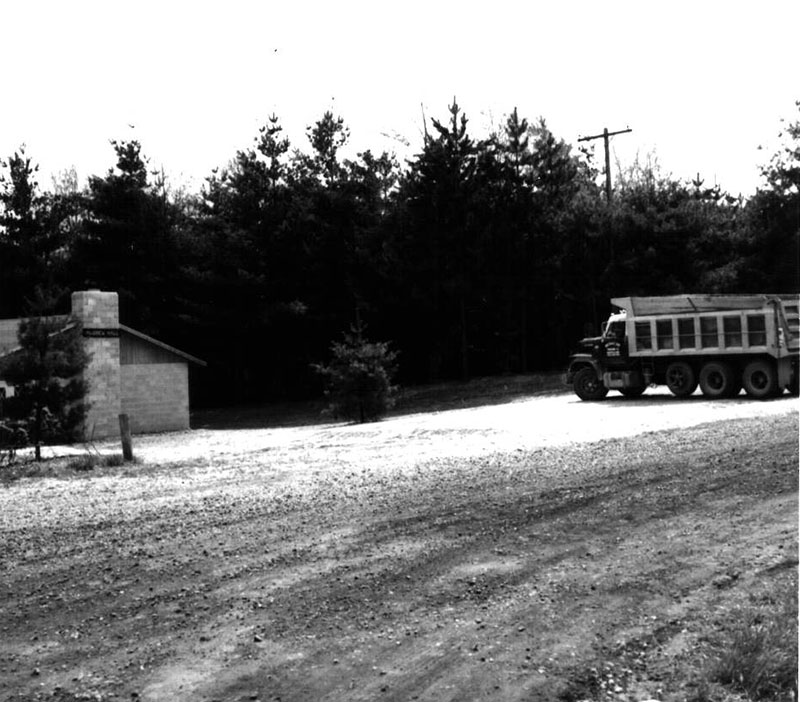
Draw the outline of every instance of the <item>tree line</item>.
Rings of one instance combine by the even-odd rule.
[[[37,168],[23,147],[0,164],[0,318],[30,315],[30,301],[47,295],[65,312],[71,290],[93,288],[118,291],[123,322],[206,360],[209,366],[195,376],[194,399],[204,404],[311,397],[321,392],[321,380],[312,368],[327,358],[332,343],[353,329],[392,346],[402,384],[561,368],[575,339],[600,326],[613,296],[687,293],[798,292],[800,288],[800,119],[785,128],[785,145],[763,169],[763,186],[749,197],[734,197],[699,180],[683,181],[663,174],[653,160],[638,160],[618,174],[609,203],[589,152],[575,152],[540,119],[530,122],[513,110],[495,132],[480,139],[471,134],[467,117],[454,100],[444,120],[432,119],[416,155],[401,164],[393,154],[364,152],[351,159],[342,156],[350,134],[342,119],[328,112],[308,128],[305,149],[292,146],[275,115],[257,133],[251,147],[237,152],[225,167],[212,171],[197,194],[173,188],[161,172],[151,170],[137,140],[111,142],[116,162],[105,175],[92,176],[82,189],[73,173],[60,177],[47,192],[37,184]]]

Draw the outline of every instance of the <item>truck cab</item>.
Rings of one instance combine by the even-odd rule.
[[[578,343],[578,348],[571,356],[565,380],[566,384],[573,386],[577,395],[585,400],[593,400],[602,399],[610,389],[616,389],[626,396],[639,396],[645,391],[647,384],[640,370],[631,366],[627,333],[627,315],[624,309],[610,315],[609,319],[603,323],[600,336],[581,339]]]

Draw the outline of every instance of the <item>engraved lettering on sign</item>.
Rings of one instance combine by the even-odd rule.
[[[107,328],[83,328],[83,336],[89,338],[115,338],[119,336],[119,329]]]

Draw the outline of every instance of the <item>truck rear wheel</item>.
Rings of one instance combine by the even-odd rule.
[[[766,361],[762,360],[758,360],[750,363],[745,367],[742,378],[743,385],[745,390],[748,395],[757,399],[765,399],[777,395],[778,391],[777,373],[773,365]]]
[[[598,378],[594,369],[590,367],[583,367],[574,375],[573,387],[575,392],[581,400],[590,401],[602,400],[607,394],[608,390]]]
[[[692,394],[697,387],[698,382],[693,369],[688,363],[681,361],[670,363],[666,370],[666,384],[671,393],[677,397],[686,397]]]
[[[700,371],[699,382],[702,393],[707,397],[714,399],[730,397],[739,391],[740,387],[735,374],[731,366],[723,362],[709,362],[704,365]]]

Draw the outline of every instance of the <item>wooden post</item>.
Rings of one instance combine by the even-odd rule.
[[[124,461],[129,462],[133,460],[132,440],[131,435],[129,419],[128,415],[123,413],[124,414],[119,414],[119,423],[123,455]]]
[[[606,194],[607,202],[610,202],[612,197],[612,183],[610,167],[609,131],[605,127],[603,132],[604,144],[605,160],[606,182]]]

